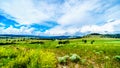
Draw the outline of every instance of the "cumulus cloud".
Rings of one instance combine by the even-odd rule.
[[[71,0],[66,0],[65,2],[61,3],[60,4],[55,2],[57,0],[50,1],[52,2],[45,0],[19,0],[21,1],[12,0],[10,1],[8,0],[4,1],[1,1],[0,4],[0,8],[6,13],[13,17],[13,19],[17,21],[18,23],[23,24],[28,24],[39,23],[43,22],[47,20],[56,20],[59,24],[63,25],[68,24],[73,24],[74,21],[76,24],[80,22],[86,22],[87,24],[86,18],[90,20],[94,17],[91,17],[88,11],[93,10],[91,9],[97,8],[93,5],[96,5],[97,2],[99,2],[99,0],[93,0],[93,2],[89,1]]]
[[[114,21],[110,21],[101,26],[95,25],[88,25],[84,26],[81,28],[81,32],[85,33],[85,32],[98,33],[113,33],[115,31],[115,27],[118,25],[120,25],[120,20],[116,20]]]
[[[46,31],[45,34],[52,35],[59,35],[57,36],[61,35],[65,35],[69,36],[70,35],[74,35],[78,32],[80,32],[80,28],[72,27],[64,28],[66,27],[57,26],[51,29]]]
[[[16,28],[15,28],[12,26],[11,26],[7,28],[2,27],[0,28],[1,34],[32,34],[32,33],[34,30],[34,28],[30,28],[22,26],[20,29]]]
[[[88,32],[88,31],[92,32],[96,32],[103,33],[106,31],[109,32],[113,32],[116,30],[115,26],[118,25],[119,25],[120,15],[120,3],[118,2],[119,0],[81,0],[18,0],[0,0],[0,10],[2,10],[0,14],[10,19],[14,20],[20,24],[21,25],[25,25],[29,26],[35,24],[45,24],[46,21],[55,21],[55,22],[60,25],[55,26],[51,26],[53,27],[44,31],[46,32],[39,32],[41,31],[35,32],[35,28],[31,27],[20,27],[20,29],[10,26],[9,28],[5,29],[4,29],[3,33],[5,33],[9,30],[14,31],[19,34],[19,33],[34,34],[51,35],[77,35]],[[115,19],[115,21],[110,22],[106,22],[111,19]],[[48,26],[47,23],[46,26]],[[119,28],[118,26],[117,28]],[[1,29],[3,29],[2,27]],[[11,33],[10,31],[9,33]],[[14,33],[13,31],[12,33]]]
[[[76,35],[76,32],[78,36],[79,35],[83,33],[87,33],[88,31],[88,33],[92,32],[103,33],[107,32],[110,33],[114,33],[116,31],[115,27],[117,24],[118,26],[120,22],[119,19],[120,19],[119,16],[120,14],[119,9],[120,5],[118,4],[113,5],[112,3],[115,3],[112,1],[106,1],[96,0],[92,0],[92,3],[91,0],[87,1],[83,1],[83,2],[75,0],[75,2],[72,2],[72,7],[71,4],[71,0],[69,3],[69,1],[64,4],[65,8],[67,6],[66,11],[65,9],[64,15],[63,15],[57,20],[60,25],[47,31],[47,33],[54,34],[67,35],[71,34],[69,35]],[[116,19],[116,21],[112,22],[110,20],[112,19]]]
[[[80,36],[87,33],[100,33],[104,34],[109,33],[116,33],[120,32],[119,29],[119,28],[118,24],[119,26],[120,24],[120,19],[117,20],[111,19],[109,20],[107,20],[109,21],[102,25],[96,25],[98,24],[94,25],[95,24],[88,25],[84,25],[81,27],[75,27],[74,25],[70,27],[70,26],[66,28],[62,26],[58,26],[46,31],[45,33],[51,35],[80,35]],[[118,27],[116,27],[117,25],[118,26]]]

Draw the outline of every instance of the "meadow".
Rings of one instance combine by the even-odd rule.
[[[0,39],[0,68],[120,68],[120,39],[118,38],[81,38],[75,39],[57,40],[44,40],[34,39],[20,38],[17,38],[13,39]],[[90,42],[94,40],[94,42],[92,43]],[[85,40],[86,40],[86,42],[82,41]]]

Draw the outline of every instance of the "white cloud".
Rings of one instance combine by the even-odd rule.
[[[105,13],[104,17],[105,16],[107,20],[112,19],[120,19],[120,10],[119,12],[120,8],[119,9],[120,5],[116,5],[114,6],[110,7],[112,8],[106,9]]]
[[[85,25],[81,27],[69,26],[70,27],[57,26],[51,29],[46,31],[45,34],[48,35],[77,35],[75,34],[80,35],[85,34],[90,32],[91,33],[104,33],[102,34],[107,33],[112,33],[116,32],[116,27],[116,26],[120,25],[120,19],[118,20],[110,20],[106,23],[102,25]],[[119,30],[118,28],[120,27],[117,28]]]
[[[0,4],[0,9],[4,10],[4,12],[12,16],[14,20],[21,24],[28,24],[39,23],[43,22],[47,20],[54,20],[58,22],[58,23],[62,25],[63,23],[63,25],[68,24],[73,24],[74,21],[76,24],[80,22],[85,22],[87,23],[86,19],[93,20],[93,19],[89,13],[88,11],[92,10],[92,9],[96,8],[97,5],[96,4],[96,3],[100,1],[96,0],[93,0],[91,3],[91,0],[90,1],[74,0],[75,1],[71,0],[67,0],[64,2],[60,4],[58,3],[49,3],[45,0],[46,1],[42,0],[19,0],[21,1],[14,0],[8,1],[10,0],[4,0],[6,1],[1,1]],[[96,5],[95,7],[94,5]]]
[[[51,29],[46,31],[45,34],[48,35],[74,35],[78,32],[80,32],[80,28],[72,27],[64,28],[66,27],[57,26]]]
[[[71,5],[71,0],[69,3],[69,1],[66,3],[64,5],[66,8],[63,9],[70,9],[68,10],[63,14],[65,15],[63,15],[58,19],[58,23],[60,23],[62,25],[68,25],[72,24],[70,25],[79,24],[90,24],[92,22],[92,20],[95,20],[93,19],[95,18],[91,16],[89,11],[91,11],[97,7],[96,3],[98,0],[93,0],[93,2],[89,1],[85,1],[83,2],[76,0],[72,3],[74,3],[74,5]],[[89,20],[91,20],[91,21],[91,22],[89,21],[88,23],[88,19]],[[68,6],[68,5],[71,7],[67,7],[65,6]],[[95,4],[96,6],[94,6]],[[86,23],[83,23],[84,22]]]
[[[34,32],[34,29],[32,28],[29,29],[29,28],[22,27],[19,29],[12,27],[10,27],[6,29],[3,30],[6,30],[2,32],[6,33],[9,30],[14,31],[13,30],[17,33],[26,33],[30,34],[33,33],[45,35],[75,35],[76,33],[87,32],[89,31],[94,32],[99,32],[103,33],[106,31],[110,32],[114,32],[115,30],[115,26],[118,25],[119,25],[120,13],[120,5],[113,5],[113,2],[116,0],[104,0],[106,1],[100,0],[66,0],[63,2],[58,2],[58,0],[38,0],[1,0],[0,3],[0,9],[4,10],[4,12],[15,18],[11,18],[16,21],[20,24],[30,25],[33,24],[37,23],[40,24],[45,24],[44,21],[56,21],[59,25],[48,30],[43,33],[44,32]],[[111,19],[116,19],[116,21],[108,22],[107,21]],[[9,33],[11,33],[10,31]],[[15,32],[11,32],[13,33]],[[26,30],[28,31],[25,31]]]
[[[4,10],[4,12],[10,15],[15,18],[14,20],[21,24],[28,24],[39,23],[45,20],[48,20],[49,17],[51,17],[51,14],[50,16],[43,11],[41,10],[43,10],[42,6],[38,6],[37,8],[37,5],[35,3],[34,4],[32,0],[18,0],[20,1],[16,0],[12,0],[10,1],[2,1],[0,4],[0,9]],[[39,11],[38,7],[41,9]]]
[[[23,26],[19,29],[17,28],[13,28],[15,27],[11,26],[5,29],[4,27],[0,27],[1,34],[33,34],[34,30],[34,28],[30,28]]]
[[[43,35],[41,36],[49,35],[44,33],[45,32],[36,31],[34,30],[36,29],[28,26],[22,26],[19,28],[15,28],[12,26],[11,26],[7,28],[6,29],[4,25],[3,27],[0,27],[0,34],[10,34],[23,35],[39,35],[37,36]]]
[[[0,22],[0,26],[3,27],[5,26],[5,24],[1,23]]]
[[[112,33],[116,30],[115,27],[115,26],[120,24],[119,17],[120,12],[118,7],[120,7],[120,5],[111,6],[113,2],[111,1],[110,5],[108,2],[109,1],[93,0],[92,1],[91,3],[91,0],[87,1],[83,1],[83,2],[75,0],[75,1],[72,2],[72,6],[71,4],[71,0],[69,3],[69,1],[65,3],[64,4],[64,9],[67,9],[65,10],[64,10],[64,14],[57,20],[60,25],[45,32],[52,34],[53,35],[57,34],[58,35],[74,35],[78,32],[79,34],[86,33],[90,31],[90,32],[94,32],[103,33],[107,32]],[[116,19],[116,21],[112,22],[114,21],[110,19]],[[108,22],[106,21],[111,20]]]
[[[120,20],[116,20],[114,21],[108,22],[101,26],[95,25],[88,25],[84,26],[81,28],[81,32],[85,33],[86,32],[100,33],[107,33],[105,32],[111,33],[115,32],[115,26],[120,25]]]

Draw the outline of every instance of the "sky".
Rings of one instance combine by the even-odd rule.
[[[120,0],[0,0],[0,34],[9,34],[26,35],[30,35],[49,36],[56,36],[61,35],[68,36],[79,36],[84,35],[90,33],[100,33],[104,34],[109,33],[120,33]]]

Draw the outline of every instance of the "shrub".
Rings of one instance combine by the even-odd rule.
[[[56,49],[57,48],[63,47],[63,45],[56,45]]]
[[[58,57],[58,62],[61,64],[66,65],[67,63],[67,61],[69,57],[67,54],[66,56],[60,57]]]
[[[115,60],[120,61],[120,55],[117,55],[113,57]]]
[[[79,55],[75,54],[72,54],[70,58],[71,61],[76,63],[80,61],[80,59],[81,59]]]
[[[97,55],[101,55],[99,54],[103,53],[103,51],[99,51],[93,50],[93,52]]]

